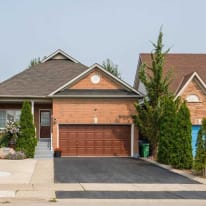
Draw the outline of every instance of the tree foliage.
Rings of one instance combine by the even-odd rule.
[[[197,174],[204,176],[206,176],[206,119],[205,117],[202,121],[202,125],[198,133],[198,136],[196,146],[196,151],[194,164],[194,168]]]
[[[17,142],[16,147],[17,151],[23,151],[27,157],[32,157],[34,156],[35,148],[37,141],[36,137],[35,136],[35,128],[33,122],[33,116],[31,112],[31,106],[29,102],[25,101],[23,104],[21,112],[20,121],[20,131],[21,131],[17,140]]]
[[[176,132],[173,138],[175,145],[172,147],[170,164],[172,164],[175,168],[182,169],[191,169],[193,160],[192,151],[192,143],[191,145],[192,136],[191,132],[192,126],[190,118],[190,113],[185,101],[180,104],[180,105],[176,115]]]
[[[163,39],[163,34],[161,30],[158,37],[157,44],[153,43],[154,50],[155,51],[151,53],[151,66],[144,63],[140,66],[139,74],[139,78],[142,83],[143,83],[145,87],[147,92],[147,96],[150,102],[151,106],[155,108],[159,105],[159,101],[160,97],[167,95],[168,95],[169,91],[168,89],[170,82],[170,76],[171,76],[170,72],[166,73],[167,72],[163,72],[164,66],[165,55],[169,52],[169,49],[164,52],[163,50],[164,46],[162,41]]]
[[[40,57],[36,57],[38,58],[33,58],[30,62],[29,66],[27,67],[29,68],[33,67],[33,66],[38,64],[42,62],[41,61]]]
[[[155,158],[156,156],[157,150],[157,146],[159,139],[159,135],[160,127],[159,129],[160,124],[159,124],[161,116],[160,117],[161,109],[162,108],[158,107],[155,109],[150,105],[148,101],[144,99],[144,103],[142,104],[135,103],[135,107],[138,112],[138,114],[133,116],[133,118],[135,125],[137,125],[139,129],[143,139],[145,139],[149,141],[152,153]]]
[[[158,153],[157,158],[160,163],[166,164],[170,164],[173,151],[174,146],[175,148],[176,143],[174,138],[176,134],[176,113],[179,101],[174,101],[174,96],[173,95],[169,96],[163,97],[161,103],[162,109],[164,112],[164,116],[163,114],[160,123],[160,135],[158,147]]]
[[[151,145],[152,151],[153,156],[156,157],[157,153],[157,147],[159,142],[160,132],[160,123],[162,116],[163,112],[160,103],[162,97],[169,95],[169,89],[168,89],[170,81],[170,73],[163,72],[164,64],[164,59],[169,50],[163,51],[164,44],[162,43],[163,35],[161,30],[158,37],[157,44],[153,43],[154,50],[151,54],[151,66],[144,63],[140,66],[139,73],[139,77],[140,81],[144,84],[147,94],[147,95],[144,99],[143,105],[136,104],[135,106],[138,114],[134,116],[134,121],[140,130],[141,134],[145,136],[146,139],[148,139]]]
[[[103,61],[102,66],[103,64],[103,68],[115,76],[121,79],[121,75],[119,71],[118,70],[118,66],[113,63],[110,59],[106,59],[106,61]]]
[[[150,142],[153,156],[156,158],[156,153],[159,162],[166,164],[172,164],[176,168],[187,169],[191,168],[192,164],[191,130],[190,113],[185,102],[181,102],[179,98],[174,102],[174,95],[169,92],[169,88],[171,72],[164,72],[164,59],[169,50],[163,51],[164,46],[162,42],[163,35],[161,31],[160,31],[157,42],[154,46],[154,52],[151,53],[151,65],[141,64],[139,72],[139,79],[144,84],[147,94],[142,103],[135,105],[138,114],[133,117],[135,124],[139,127],[141,135],[143,135]]]

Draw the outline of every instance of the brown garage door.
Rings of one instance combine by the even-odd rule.
[[[60,125],[59,130],[59,144],[62,151],[62,156],[130,156],[130,145],[131,131],[131,127],[127,125]]]

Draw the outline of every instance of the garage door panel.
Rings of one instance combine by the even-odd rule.
[[[103,148],[100,148],[96,147],[95,150],[95,155],[98,156],[104,156],[104,152]]]
[[[87,139],[87,144],[86,142],[87,147],[94,147],[95,146],[95,142],[92,140],[93,141],[89,140],[89,142]]]
[[[99,139],[95,141],[95,146],[98,147],[98,146],[101,147],[105,144],[102,144],[105,142],[103,140],[99,140]]]
[[[76,152],[76,148],[71,148],[67,151],[64,151],[64,155],[67,156],[67,155],[70,156],[76,156],[77,150]]]
[[[59,143],[62,150],[62,155],[65,156],[130,156],[130,145],[131,127],[127,125],[60,125],[59,130]]]
[[[108,147],[112,145],[112,141],[107,140],[105,141],[104,141],[103,145],[106,147]]]

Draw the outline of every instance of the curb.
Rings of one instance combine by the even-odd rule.
[[[206,179],[201,178],[193,175],[192,174],[188,174],[186,173],[182,170],[175,169],[173,168],[169,165],[167,165],[161,164],[153,160],[146,158],[141,158],[140,156],[139,160],[140,159],[153,164],[161,168],[163,168],[167,170],[180,175],[188,178],[194,181],[196,181],[202,184],[206,184]]]

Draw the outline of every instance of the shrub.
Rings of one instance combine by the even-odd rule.
[[[10,135],[9,137],[8,133],[2,133],[0,136],[0,147],[8,147],[10,139]]]
[[[33,122],[33,117],[31,111],[31,107],[29,102],[25,101],[23,104],[21,112],[20,121],[20,125],[21,131],[17,140],[16,149],[18,151],[22,151],[25,153],[26,157],[34,157],[35,147],[37,143],[37,140],[35,136],[35,128]]]
[[[199,175],[206,176],[206,118],[204,118],[202,122],[202,125],[198,133],[198,136],[196,146],[196,151],[194,163],[194,167],[193,165],[195,172]]]
[[[174,137],[175,147],[173,147],[173,151],[171,154],[171,163],[175,168],[182,169],[191,169],[192,167],[193,160],[192,153],[192,148],[191,139],[192,141],[191,131],[192,125],[190,119],[190,113],[188,108],[186,104],[186,102],[182,102],[179,109],[177,112],[176,129],[176,134]]]
[[[162,105],[163,113],[160,124],[160,136],[158,150],[158,162],[165,164],[170,164],[171,159],[171,155],[175,146],[174,137],[176,134],[176,102],[172,99],[174,98],[171,96],[166,97],[162,98]]]

